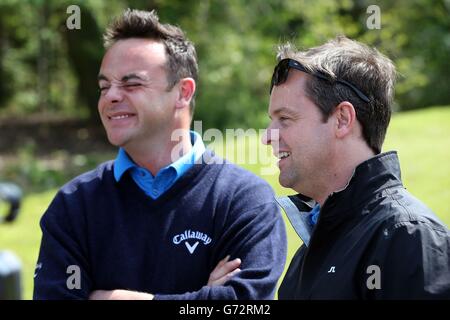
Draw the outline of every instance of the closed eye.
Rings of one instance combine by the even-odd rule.
[[[134,88],[142,86],[142,84],[140,83],[130,83],[126,84],[123,84],[118,87],[120,87],[126,89],[124,90],[130,89],[130,90]],[[99,89],[99,90],[101,93],[105,93],[105,89],[106,90],[110,89],[110,86],[101,86]]]
[[[142,85],[141,83],[130,83],[128,84],[124,84],[123,87],[129,88],[138,87]]]

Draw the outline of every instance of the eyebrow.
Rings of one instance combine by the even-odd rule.
[[[295,115],[296,113],[296,112],[289,109],[285,107],[280,107],[282,108],[277,109],[271,114],[276,115],[277,115],[284,112],[290,115]],[[269,118],[271,118],[271,116],[269,113]]]
[[[137,75],[139,74],[132,73],[130,74],[128,74],[122,77],[121,80],[122,82],[126,82],[132,79],[137,79],[142,81],[146,81],[148,79],[142,78],[144,77]],[[98,81],[105,80],[105,81],[109,81],[109,80],[105,75],[101,74],[99,74],[98,77]]]
[[[102,74],[99,74],[97,78],[99,82],[100,81],[103,80],[108,81],[108,78]]]

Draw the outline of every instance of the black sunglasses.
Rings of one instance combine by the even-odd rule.
[[[324,75],[320,73],[316,72],[314,73],[308,70],[299,62],[292,59],[288,58],[280,61],[274,69],[269,93],[271,94],[272,90],[274,86],[279,85],[283,83],[287,80],[289,71],[290,67],[291,68],[310,74],[320,79],[325,80],[329,82],[334,82]],[[352,89],[355,94],[361,99],[367,103],[371,100],[368,97],[352,84],[344,80],[337,79],[333,81],[342,84]]]

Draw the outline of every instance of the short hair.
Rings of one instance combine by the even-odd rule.
[[[197,83],[198,77],[198,68],[196,51],[193,43],[188,40],[182,30],[178,27],[173,25],[160,23],[159,18],[155,10],[150,11],[144,11],[132,9],[127,9],[109,25],[103,36],[104,40],[104,47],[107,49],[119,40],[134,38],[141,38],[154,40],[163,44],[168,58],[166,66],[167,79],[169,84],[167,90],[171,90],[180,79],[187,77],[192,77]],[[191,101],[190,111],[192,116],[195,106],[195,93]]]
[[[359,42],[349,39],[344,36],[339,36],[320,46],[311,48],[305,51],[299,51],[289,42],[278,47],[277,59],[291,58],[296,60],[305,66],[310,71],[324,74],[332,81],[325,81],[316,77],[309,77],[305,87],[306,94],[320,109],[326,121],[339,103],[347,100],[355,107],[357,119],[362,124],[363,136],[368,145],[376,154],[380,153],[391,117],[396,75],[395,67],[391,60],[374,48],[369,47]],[[353,90],[346,86],[332,80],[340,79],[351,83],[364,93],[369,98],[370,102],[365,102],[358,97]]]

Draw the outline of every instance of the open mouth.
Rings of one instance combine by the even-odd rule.
[[[112,115],[108,116],[108,119],[111,120],[120,120],[129,118],[135,116],[134,114],[130,114],[126,113],[128,114],[122,114]]]
[[[284,159],[290,156],[290,152],[279,152],[278,154],[278,158],[281,160],[282,159]]]

